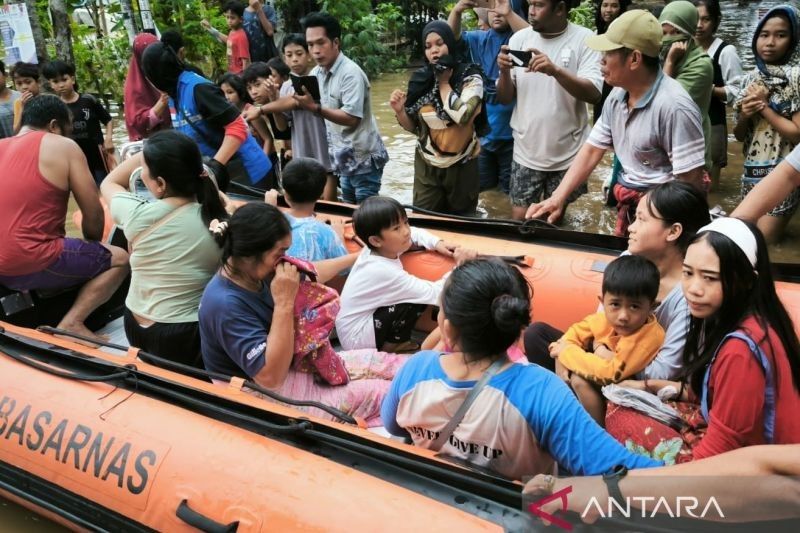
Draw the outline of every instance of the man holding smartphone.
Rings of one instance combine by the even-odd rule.
[[[468,47],[472,62],[480,65],[489,82],[484,85],[486,111],[490,129],[489,133],[480,139],[481,149],[478,159],[481,192],[497,186],[508,195],[513,147],[513,139],[510,121],[514,106],[513,102],[502,104],[496,99],[496,83],[499,76],[499,71],[496,59],[502,45],[507,44],[513,33],[527,27],[526,21],[512,10],[510,0],[484,0],[490,7],[487,14],[489,29],[461,32],[461,16],[464,11],[476,8],[481,4],[481,0],[460,0],[454,7],[448,18],[448,22],[457,40],[463,40]]]
[[[594,104],[600,99],[602,80],[600,69],[600,54],[586,46],[585,39],[592,35],[591,31],[568,21],[569,11],[578,4],[577,0],[529,0],[528,27],[514,34],[507,45],[503,45],[497,59],[500,74],[497,84],[497,101],[506,104],[516,101],[511,119],[514,143],[510,185],[512,217],[523,220],[528,206],[550,196],[557,187],[590,132],[589,114],[586,103]],[[527,65],[519,65],[508,50],[531,51],[532,56]],[[573,201],[587,189],[585,183],[569,196],[568,202]]]
[[[379,193],[384,167],[390,158],[378,130],[377,123],[371,109],[370,83],[362,69],[341,51],[341,25],[336,18],[325,12],[313,12],[305,17],[302,22],[309,51],[317,65],[310,73],[317,76],[322,101],[316,103],[310,94],[293,94],[298,107],[313,112],[325,120],[330,159],[342,190],[342,197],[345,202],[355,204]]]

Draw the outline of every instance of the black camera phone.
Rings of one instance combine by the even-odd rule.
[[[511,57],[514,66],[527,67],[531,60],[533,56],[533,52],[529,51],[513,50],[508,50],[508,53]]]

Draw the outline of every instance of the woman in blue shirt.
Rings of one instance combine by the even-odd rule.
[[[496,372],[487,382],[452,433],[437,450],[481,467],[487,467],[508,478],[516,479],[541,473],[552,473],[554,465],[573,474],[586,475],[606,473],[618,464],[631,468],[658,466],[662,463],[630,453],[592,420],[563,382],[550,372],[538,366],[513,363],[507,359],[506,352],[529,323],[531,289],[519,271],[498,260],[481,259],[466,262],[452,272],[442,294],[438,321],[446,352],[423,351],[414,356],[398,372],[383,403],[381,415],[388,432],[401,436],[409,435],[417,446],[436,449],[437,439],[477,381],[487,372]]]

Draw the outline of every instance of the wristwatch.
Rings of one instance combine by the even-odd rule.
[[[607,486],[609,497],[614,499],[618,504],[622,505],[624,498],[619,487],[619,482],[628,474],[628,468],[623,465],[616,465],[610,472],[603,474],[602,477]]]

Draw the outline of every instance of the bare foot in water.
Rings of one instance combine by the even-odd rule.
[[[93,340],[100,343],[107,342],[108,340],[107,336],[97,335],[89,329],[81,322],[66,323],[62,321],[62,322],[58,324],[57,329],[61,329],[66,331],[86,337],[91,340],[86,340],[66,335],[56,335],[60,338],[63,338],[91,348],[99,348],[99,345],[91,341]]]

